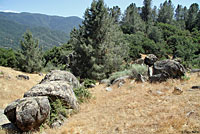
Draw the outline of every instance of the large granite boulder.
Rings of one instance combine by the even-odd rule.
[[[77,78],[71,73],[67,71],[55,70],[51,71],[50,73],[46,74],[45,78],[41,80],[43,81],[40,82],[40,84],[47,82],[54,81],[64,81],[69,83],[72,87],[73,88],[77,88],[81,85],[80,84]]]
[[[46,120],[50,113],[50,106],[49,102],[48,97],[26,97],[28,98],[19,99],[8,105],[4,111],[4,113],[10,121],[14,124],[21,130],[25,132],[26,131],[35,130],[33,129],[38,129],[41,124]]]
[[[67,107],[74,109],[78,109],[79,107],[77,99],[73,91],[73,86],[67,81],[46,81],[48,82],[43,82],[40,84],[38,84],[33,87],[28,91],[24,94],[24,97],[41,96],[47,96],[53,101],[57,99],[59,99],[63,100],[63,101]]]
[[[173,60],[166,59],[168,60],[159,61],[155,62],[153,68],[153,75],[161,74],[166,73],[164,74],[168,75],[168,78],[181,78],[181,76],[184,76],[186,71],[185,70],[185,69],[181,63],[180,65],[180,63]]]
[[[149,54],[145,57],[144,62],[145,64],[149,66],[155,65],[153,64],[159,59],[153,54]]]

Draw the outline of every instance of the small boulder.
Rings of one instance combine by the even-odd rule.
[[[29,97],[21,99],[15,101],[9,105],[8,105],[4,111],[4,113],[10,121],[14,124],[21,130],[25,132],[28,131],[36,129],[38,129],[41,124],[46,120],[50,113],[50,106],[49,102],[48,97]]]
[[[166,81],[169,77],[169,75],[167,73],[163,72],[162,74],[158,74],[150,76],[149,79],[150,82],[161,82]]]
[[[155,55],[151,54],[150,54],[146,56],[144,60],[144,63],[149,66],[152,66],[158,59]]]
[[[131,77],[129,76],[123,76],[121,77],[120,77],[114,80],[112,83],[113,84],[120,82],[125,83],[125,80]]]
[[[48,96],[52,101],[58,98],[63,100],[63,101],[67,107],[75,109],[78,109],[79,107],[77,99],[73,91],[73,86],[70,85],[69,82],[65,81],[52,81],[48,82],[43,82],[40,84],[38,84],[33,87],[28,91],[24,94],[24,97],[42,96]]]
[[[182,89],[178,87],[174,87],[174,91],[172,93],[175,95],[179,95],[183,93],[183,90]]]
[[[19,75],[18,74],[17,79],[22,80],[22,79],[27,80],[29,80],[29,76],[25,75]]]
[[[170,78],[181,78],[181,76],[184,76],[186,71],[185,70],[185,69],[181,63],[180,65],[180,63],[173,60],[170,60],[166,59],[168,60],[159,61],[155,62],[153,68],[153,75],[161,74],[165,73],[168,74],[169,79]]]
[[[50,73],[46,74],[45,78],[41,80],[43,81],[40,82],[40,84],[47,82],[54,81],[64,81],[69,83],[72,87],[73,88],[77,88],[81,85],[80,84],[77,78],[71,73],[67,71],[55,70],[51,71]]]

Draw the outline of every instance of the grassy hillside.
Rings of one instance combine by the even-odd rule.
[[[189,80],[171,80],[161,83],[138,83],[131,80],[127,80],[125,85],[120,88],[116,85],[112,86],[113,91],[107,92],[105,89],[106,85],[99,85],[94,88],[90,89],[94,97],[90,102],[82,104],[79,112],[70,117],[68,121],[60,128],[43,130],[48,134],[75,134],[73,133],[87,134],[142,134],[146,133],[151,134],[167,134],[171,133],[176,134],[180,134],[188,132],[200,132],[200,94],[200,90],[190,90],[192,86],[200,85],[200,74],[196,73],[197,74],[188,74],[190,78]],[[30,80],[18,80],[15,76],[24,73],[8,68],[0,67],[0,70],[5,73],[4,77],[0,77],[0,108],[5,108],[6,105],[18,98],[21,98],[25,92],[40,81],[45,76],[40,76],[37,74],[24,74],[30,76]],[[183,90],[183,94],[177,95],[173,94],[174,87],[179,87]]]
[[[2,67],[0,66],[0,101],[0,108],[4,108],[10,103],[15,100],[23,97],[24,92],[28,91],[28,90],[41,81],[44,76],[40,76],[37,74],[29,74],[18,71],[16,71],[10,68]],[[19,75],[28,75],[30,79],[31,80],[20,80],[15,77]]]

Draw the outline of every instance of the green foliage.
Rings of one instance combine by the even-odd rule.
[[[128,48],[126,44],[123,39],[123,35],[118,25],[114,21],[114,19],[109,15],[108,8],[104,5],[104,1],[100,0],[96,1],[94,0],[92,3],[90,8],[86,9],[83,24],[78,30],[74,29],[71,33],[71,42],[74,47],[75,54],[75,59],[72,65],[72,72],[76,75],[80,76],[82,78],[98,79],[97,80],[103,79],[113,72],[120,69],[121,64],[122,65],[123,61],[126,57]]]
[[[19,49],[20,47],[19,40],[20,42],[21,37],[26,31],[28,29],[32,32],[34,37],[40,40],[40,45],[42,45],[45,50],[46,50],[54,46],[59,46],[62,44],[67,42],[69,38],[69,34],[71,30],[75,27],[77,27],[81,24],[82,20],[81,18],[73,16],[74,17],[68,17],[50,16],[41,14],[23,13],[10,13],[0,12],[0,46],[3,47],[8,48]]]
[[[116,72],[111,74],[109,78],[109,79],[111,82],[120,77],[127,76],[129,76],[131,74],[131,70],[127,69],[124,69],[126,70]]]
[[[44,67],[47,68],[44,70],[48,70],[56,68],[59,69],[63,70],[68,68],[71,61],[69,60],[71,60],[69,55],[72,54],[73,50],[72,45],[70,44],[65,44],[59,47],[56,47],[56,46],[51,49],[46,51],[44,54],[45,63]]]
[[[128,34],[133,34],[139,31],[144,32],[146,29],[145,24],[138,13],[138,7],[137,9],[136,4],[133,4],[133,3],[129,5],[126,10],[122,19],[121,26],[121,30],[122,28],[123,33]]]
[[[68,112],[67,114],[67,108],[64,104],[64,103],[61,99],[57,99],[54,101],[49,98],[50,102],[51,109],[50,114],[50,116],[47,122],[47,123],[50,127],[56,120],[63,119],[59,116],[62,116],[67,117],[68,115],[67,116]]]
[[[190,79],[190,77],[185,74],[184,76],[181,76],[181,80],[185,80],[185,81]]]
[[[10,67],[15,68],[17,64],[17,62],[15,53],[12,49],[8,49],[0,48],[0,66]]]
[[[138,59],[139,57],[140,59],[140,53],[144,53],[144,50],[142,46],[143,46],[143,42],[145,37],[144,33],[140,32],[135,33],[137,34],[132,34],[128,35],[130,34],[126,34],[125,33],[124,38],[129,45],[129,57],[134,60]]]
[[[190,7],[188,11],[188,17],[186,21],[186,28],[191,31],[192,31],[193,28],[195,28],[196,24],[197,17],[199,9],[199,5],[197,3],[193,3]]]
[[[111,77],[110,75],[109,79],[111,82],[120,77],[126,76],[130,76],[132,78],[136,78],[138,74],[140,74],[144,76],[147,75],[148,70],[147,66],[143,65],[135,64],[130,65],[127,69],[126,69],[123,71],[119,71],[111,74]]]
[[[146,76],[148,71],[148,67],[144,65],[134,64],[133,63],[130,67],[131,72],[131,76],[132,78],[136,78],[138,74],[140,74],[144,76]]]
[[[20,43],[21,45],[21,49],[17,55],[18,55],[18,68],[22,71],[31,73],[36,72],[37,72],[41,71],[43,63],[43,57],[41,49],[39,47],[38,40],[35,40],[32,35],[31,32],[28,31],[24,34],[23,39]]]
[[[94,80],[88,79],[84,79],[83,83],[85,84],[83,86],[86,88],[90,88],[91,86],[96,84],[96,81]]]
[[[158,22],[161,22],[171,24],[173,19],[174,12],[174,8],[172,4],[172,1],[170,0],[167,1],[167,0],[162,4],[160,6],[158,17]]]
[[[92,98],[92,95],[88,89],[83,86],[73,89],[74,92],[76,97],[77,97],[79,103],[83,103],[83,102],[87,101]]]

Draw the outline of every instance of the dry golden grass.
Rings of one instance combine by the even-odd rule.
[[[0,65],[0,72],[3,72],[3,76],[1,73],[0,76],[0,108],[4,108],[10,103],[15,100],[23,97],[24,92],[28,91],[28,90],[39,82],[41,81],[41,79],[45,76],[40,76],[37,74],[31,74],[23,73],[19,71],[16,71],[10,68],[2,67]],[[21,74],[28,75],[30,79],[31,80],[19,80],[15,77]]]
[[[191,79],[187,81],[175,80],[169,80],[166,82],[154,84],[146,83],[131,83],[129,80],[123,87],[119,88],[116,86],[112,86],[113,90],[110,92],[105,92],[105,85],[100,85],[91,90],[96,98],[92,100],[88,103],[81,105],[81,109],[79,113],[70,117],[67,123],[61,128],[52,130],[52,129],[44,130],[48,134],[181,134],[189,132],[200,132],[200,90],[188,91],[192,86],[196,85],[200,85],[200,77],[195,74],[190,74]],[[175,86],[180,87],[184,92],[180,95],[176,95],[172,94]]]
[[[48,129],[44,130],[46,134],[185,134],[195,132],[200,132],[200,90],[188,91],[193,85],[200,85],[200,75],[196,74],[190,74],[190,80],[169,80],[166,82],[153,84],[149,83],[139,83],[127,81],[125,85],[120,88],[117,87],[117,85],[113,86],[113,90],[108,93],[105,89],[105,85],[99,85],[92,89],[90,89],[95,97],[95,99],[90,100],[90,102],[82,104],[79,112],[70,117],[66,123],[61,128],[55,129]],[[26,74],[30,76],[30,81],[18,80],[14,77],[21,73],[8,68],[0,67],[0,70],[4,71],[10,75],[11,79],[0,78],[0,98],[1,96],[0,106],[4,107],[12,101],[23,96],[23,93],[40,81],[42,77],[35,74]],[[180,87],[184,92],[180,95],[175,95],[172,93],[175,86]]]

